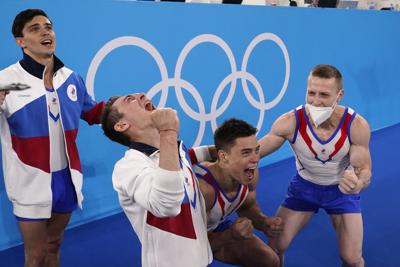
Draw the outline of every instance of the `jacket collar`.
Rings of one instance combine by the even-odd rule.
[[[35,60],[25,53],[23,53],[23,58],[19,62],[23,69],[32,75],[40,79],[43,79],[43,74],[45,67],[45,66],[35,61]],[[54,55],[53,57],[54,59],[54,73],[63,67],[64,65],[62,61]]]
[[[143,143],[137,142],[132,142],[130,146],[131,149],[134,149],[139,151],[149,156],[160,149],[154,147]]]
[[[155,152],[160,150],[159,149],[144,143],[136,142],[132,141],[134,142],[131,142],[130,148],[133,149],[137,150],[143,153],[148,156],[149,156]],[[178,149],[182,141],[177,141]]]

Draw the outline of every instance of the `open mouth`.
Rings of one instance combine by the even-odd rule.
[[[256,167],[250,167],[252,168],[248,168],[244,170],[244,172],[246,176],[249,180],[252,180],[254,178],[255,174]]]
[[[148,101],[145,105],[145,110],[150,111],[154,110],[155,108],[153,104],[149,101],[149,103]]]
[[[47,46],[52,46],[53,42],[52,40],[48,39],[44,40],[41,42],[42,45]]]

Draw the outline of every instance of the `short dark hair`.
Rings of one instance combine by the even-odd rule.
[[[22,33],[24,26],[34,18],[34,17],[39,16],[43,16],[49,19],[50,20],[48,16],[43,10],[39,9],[27,9],[23,11],[22,11],[18,14],[16,16],[13,22],[12,29],[12,33],[15,38],[19,37],[23,37],[23,33]]]
[[[337,82],[339,89],[339,90],[343,89],[342,80],[342,75],[339,70],[335,67],[331,65],[323,64],[319,64],[312,69],[310,73],[311,76],[316,77],[327,79],[335,78]]]
[[[112,107],[113,103],[121,96],[114,96],[109,98],[103,109],[101,119],[101,125],[104,133],[108,138],[125,146],[130,146],[131,142],[128,136],[121,132],[116,131],[114,128],[115,124],[121,119],[123,115],[116,110],[117,109]]]
[[[252,126],[245,121],[238,119],[232,118],[225,121],[218,127],[214,133],[214,143],[217,150],[223,150],[229,152],[230,148],[235,145],[236,139],[242,137],[248,137],[257,134],[257,129]]]

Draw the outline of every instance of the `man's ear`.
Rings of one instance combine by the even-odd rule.
[[[17,45],[23,49],[26,48],[25,42],[24,41],[22,37],[16,37],[15,40]]]
[[[118,132],[123,132],[127,130],[130,126],[130,124],[129,124],[125,121],[123,120],[121,120],[117,122],[114,126],[114,130]]]
[[[226,152],[222,150],[218,150],[218,158],[219,160],[224,162],[225,161],[227,160],[227,154]]]
[[[342,100],[344,93],[344,89],[341,89],[339,92],[337,102],[340,102]]]

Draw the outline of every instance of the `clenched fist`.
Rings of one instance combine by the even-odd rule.
[[[179,131],[179,119],[176,111],[170,108],[158,108],[160,109],[155,109],[151,114],[151,119],[154,126],[159,132],[163,131],[167,131],[169,130],[177,132]]]
[[[362,183],[358,178],[353,170],[346,170],[343,174],[339,181],[339,189],[342,193],[347,194],[358,194],[361,190],[363,188],[363,184]]]
[[[254,228],[252,224],[251,220],[245,217],[239,217],[239,218],[235,220],[235,222],[231,225],[230,229],[232,238],[236,240],[243,240],[251,238],[253,235],[253,230]]]
[[[265,220],[265,224],[264,233],[269,237],[276,237],[280,235],[282,233],[284,226],[282,219],[279,217],[267,217]]]

